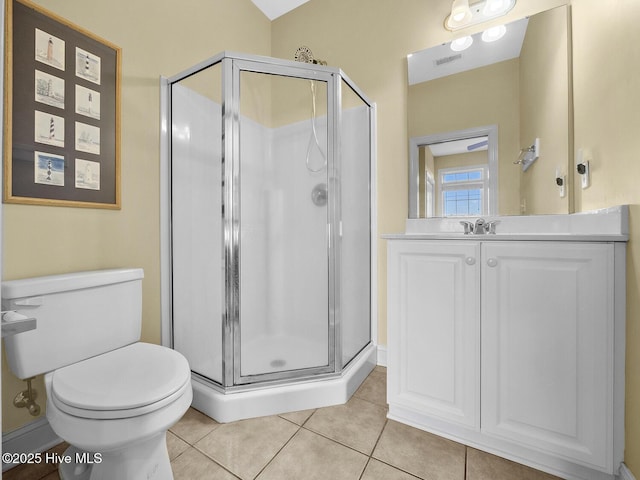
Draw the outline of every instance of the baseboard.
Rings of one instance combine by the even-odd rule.
[[[623,463],[620,468],[619,474],[618,478],[621,480],[636,480],[636,478],[633,474],[624,463]]]
[[[55,434],[44,416],[16,430],[2,435],[2,453],[28,453],[43,452],[62,442],[62,440]],[[6,464],[3,462],[1,471],[5,471],[17,465],[18,464]]]
[[[387,365],[387,347],[384,345],[378,345],[377,348],[377,365],[386,367]]]

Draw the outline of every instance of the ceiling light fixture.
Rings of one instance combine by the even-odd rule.
[[[481,23],[504,15],[510,11],[515,6],[516,0],[482,0],[476,3],[469,5],[469,0],[453,0],[451,12],[445,19],[444,25],[447,30],[454,31]]]
[[[466,36],[453,40],[450,45],[451,50],[458,52],[465,50],[470,47],[473,43],[473,38],[470,36]]]

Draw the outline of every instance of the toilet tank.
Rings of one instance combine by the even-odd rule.
[[[5,338],[5,349],[10,368],[15,375],[22,379],[41,374],[121,347],[139,341],[141,331],[142,289],[143,269],[111,269],[31,278],[2,282],[2,311],[13,310],[37,320],[36,329]]]

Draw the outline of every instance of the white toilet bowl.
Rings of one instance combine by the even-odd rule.
[[[183,356],[165,347],[143,343],[136,343],[51,372],[44,377],[47,396],[47,417],[53,430],[72,446],[64,455],[73,461],[59,464],[61,480],[77,480],[148,479],[168,480],[173,479],[166,446],[166,431],[181,418],[191,404],[192,396],[189,367]]]
[[[11,369],[18,378],[28,378],[44,373],[47,398],[47,418],[54,432],[71,445],[61,460],[59,471],[62,480],[173,480],[166,444],[166,431],[182,417],[192,402],[191,372],[187,360],[179,353],[166,347],[139,342],[141,329],[143,273],[141,269],[113,269],[2,282],[2,309],[22,312],[37,319],[37,329],[5,338],[7,358]]]

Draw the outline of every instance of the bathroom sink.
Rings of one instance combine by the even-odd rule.
[[[475,223],[479,217],[449,217],[418,219],[407,219],[405,233],[385,235],[382,238],[436,238],[480,240],[506,240],[510,239],[527,240],[599,240],[628,241],[628,205],[623,205],[588,212],[569,214],[517,216],[485,216],[481,218],[487,222],[495,222],[495,233],[465,234],[462,222]]]

